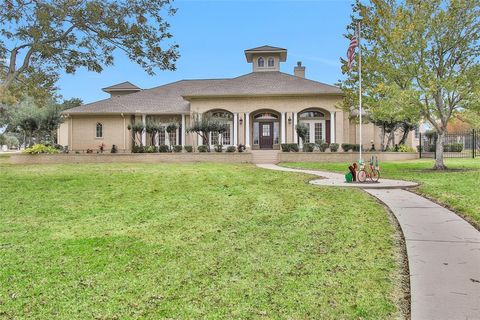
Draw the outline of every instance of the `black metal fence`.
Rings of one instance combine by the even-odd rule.
[[[475,158],[480,156],[480,132],[474,129],[469,131],[463,132],[447,133],[443,139],[444,153],[444,158]],[[436,150],[436,144],[438,137],[434,131],[429,133],[420,133],[418,149],[420,158],[435,158]]]

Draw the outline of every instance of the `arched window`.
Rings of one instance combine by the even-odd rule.
[[[224,119],[232,119],[233,117],[232,113],[225,111],[213,111],[215,112],[211,112],[211,117],[215,118]]]
[[[312,111],[307,111],[300,113],[299,118],[324,118],[325,116],[322,112],[318,111],[310,110]]]
[[[254,115],[254,119],[278,119],[278,115],[271,113],[267,112],[263,112]]]
[[[275,63],[274,59],[275,58],[271,57],[269,58],[268,59],[268,67],[274,67]]]
[[[258,67],[264,67],[264,59],[263,57],[259,57],[258,60]]]
[[[103,124],[101,123],[97,123],[96,126],[96,138],[103,138]]]

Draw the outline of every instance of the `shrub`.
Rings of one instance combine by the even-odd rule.
[[[283,152],[298,152],[299,150],[298,144],[296,143],[291,143],[287,144],[281,144],[281,148]]]
[[[113,153],[117,153],[118,151],[118,147],[114,144],[113,144],[110,152]]]
[[[234,146],[229,146],[226,148],[226,152],[227,152],[231,153],[236,151],[236,147]]]
[[[177,153],[182,151],[182,149],[183,149],[181,145],[174,145],[172,146],[173,152],[177,152]]]
[[[318,148],[320,152],[325,152],[326,150],[329,146],[330,145],[322,140],[318,140],[316,143],[316,145]]]
[[[163,153],[171,152],[170,151],[170,149],[168,145],[160,145],[158,148],[158,152]]]
[[[429,144],[428,151],[429,152],[435,152],[436,150],[436,146],[435,144],[431,144],[430,146]]]
[[[192,152],[193,151],[193,147],[190,145],[185,145],[184,148],[186,152]]]
[[[214,150],[217,152],[222,152],[223,150],[223,146],[219,144],[217,144],[214,146]]]
[[[31,147],[24,150],[23,152],[29,154],[33,155],[42,154],[56,154],[60,152],[55,148],[51,146],[46,146],[43,144],[36,144]]]
[[[237,148],[238,152],[244,152],[246,150],[246,146],[242,144],[238,144]]]
[[[144,147],[139,145],[134,145],[132,148],[132,152],[135,153],[144,153]]]
[[[452,143],[450,144],[445,144],[444,147],[444,151],[447,152],[462,152],[463,150],[463,144],[461,143]]]
[[[360,149],[360,145],[358,144],[353,144],[345,143],[341,145],[341,146],[344,152],[348,152],[348,151],[352,150],[356,152],[358,152]]]
[[[339,144],[335,143],[331,143],[330,146],[330,151],[333,152],[337,152],[339,147]]]
[[[415,152],[415,149],[406,145],[402,144],[397,147],[397,152]]]
[[[315,144],[313,143],[305,143],[303,146],[303,151],[306,152],[313,152],[314,150]]]
[[[199,145],[197,149],[198,149],[198,152],[207,152],[208,150],[207,146],[205,145]]]
[[[56,149],[60,151],[61,151],[65,148],[61,145],[59,144],[53,144],[52,146]],[[45,145],[47,145],[46,143]]]
[[[158,152],[158,150],[156,146],[149,146],[145,147],[145,152],[148,153],[154,153]]]
[[[343,143],[341,145],[343,151],[346,152],[347,152],[352,149],[351,144]]]

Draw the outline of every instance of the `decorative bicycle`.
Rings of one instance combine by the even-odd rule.
[[[357,181],[362,183],[366,181],[368,177],[372,182],[378,182],[380,177],[380,173],[379,168],[378,161],[377,157],[373,156],[372,157],[367,167],[362,161],[360,164],[360,169],[357,174]]]

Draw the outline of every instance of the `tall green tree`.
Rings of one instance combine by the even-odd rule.
[[[56,143],[56,132],[63,121],[61,111],[82,104],[81,99],[74,98],[60,102],[55,102],[51,100],[46,106],[40,107],[33,98],[28,97],[13,106],[13,108],[4,109],[0,116],[0,126],[4,127],[6,132],[15,133],[20,139],[22,144],[27,145],[31,145],[35,143],[47,143],[52,144]]]
[[[474,109],[480,102],[480,63],[478,58],[480,54],[480,0],[372,0],[368,2],[358,0],[353,7],[352,22],[347,28],[351,35],[358,20],[362,21],[362,46],[365,107],[378,110],[385,104],[407,114],[418,110],[421,116],[428,121],[438,134],[434,169],[445,169],[443,153],[443,144],[448,122],[456,111]],[[357,73],[348,71],[344,60],[343,70],[348,76],[341,84],[347,93],[345,104],[354,105],[357,79]]]
[[[176,61],[179,56],[177,44],[171,42],[172,35],[169,31],[170,25],[165,17],[175,14],[176,10],[171,4],[171,0],[121,0],[115,1],[93,0],[38,0],[34,1],[24,0],[0,0],[0,62],[2,69],[0,73],[0,97],[4,100],[9,100],[9,96],[15,96],[17,87],[35,89],[42,85],[49,89],[53,88],[51,79],[56,79],[62,69],[68,73],[73,73],[80,67],[86,68],[90,71],[101,72],[104,67],[113,64],[115,50],[121,51],[129,58],[138,64],[149,74],[154,74],[155,70],[174,70]]]

